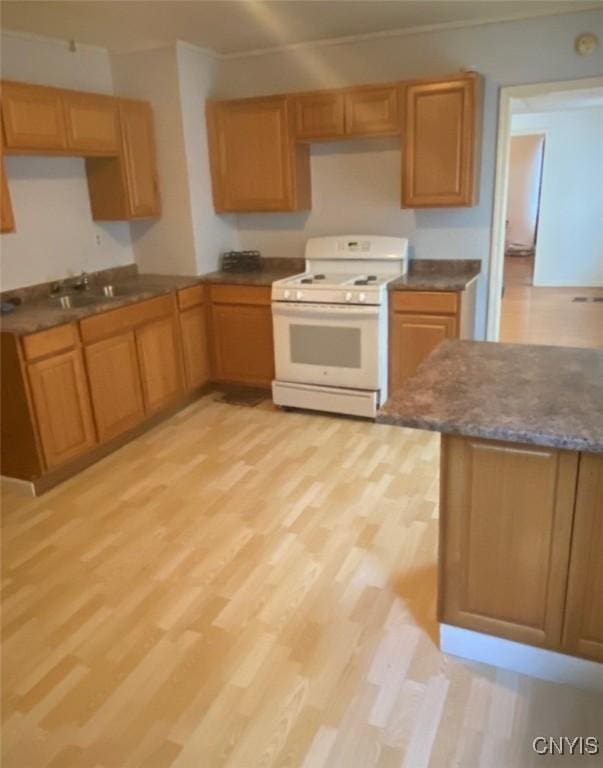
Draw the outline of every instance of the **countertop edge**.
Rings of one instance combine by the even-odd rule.
[[[464,437],[471,437],[501,442],[540,446],[562,450],[595,454],[603,454],[603,443],[593,442],[583,438],[562,438],[557,435],[538,434],[503,428],[491,428],[462,425],[455,425],[409,417],[398,417],[384,413],[378,413],[375,420],[377,424],[408,428]]]

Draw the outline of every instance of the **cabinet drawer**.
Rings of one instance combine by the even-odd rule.
[[[23,337],[22,342],[25,359],[29,361],[38,358],[72,348],[77,344],[78,340],[77,327],[73,324],[66,324]]]
[[[185,310],[201,304],[205,301],[205,285],[199,284],[178,291],[178,304],[180,310]]]
[[[229,285],[212,285],[210,291],[211,301],[214,303],[239,304],[268,305],[271,303],[271,286],[251,286]]]
[[[85,344],[91,343],[125,331],[132,327],[166,316],[173,312],[173,298],[171,294],[140,302],[91,317],[83,319],[80,323],[80,327],[82,338]]]
[[[458,293],[450,292],[395,291],[391,291],[390,296],[392,310],[400,312],[435,313],[448,314],[455,314],[458,310]]]

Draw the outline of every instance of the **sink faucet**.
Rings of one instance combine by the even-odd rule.
[[[75,290],[82,291],[87,291],[89,288],[89,278],[88,274],[84,271],[82,271],[79,277],[74,281],[73,286]]]
[[[59,294],[63,292],[65,287],[65,281],[61,279],[52,283],[49,290],[49,295],[55,295]]]

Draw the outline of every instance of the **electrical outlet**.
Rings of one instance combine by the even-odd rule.
[[[99,246],[101,245],[101,238],[100,234],[96,234],[95,238],[96,242],[96,245]]]

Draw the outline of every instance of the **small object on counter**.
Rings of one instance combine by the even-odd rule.
[[[232,251],[222,254],[222,262],[221,267],[223,271],[230,272],[238,272],[243,273],[248,272],[252,272],[261,270],[261,255],[259,251],[255,250],[247,250],[245,251]]]
[[[6,300],[2,300],[0,307],[0,314],[8,314],[14,311],[22,302],[19,297],[14,297]]]

